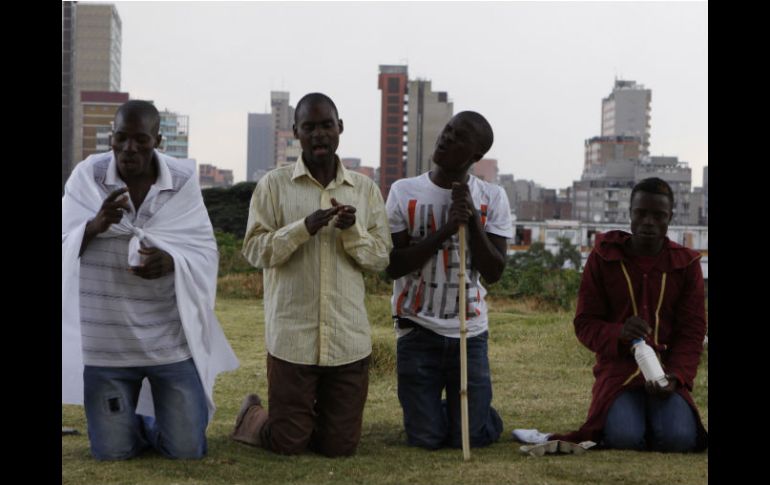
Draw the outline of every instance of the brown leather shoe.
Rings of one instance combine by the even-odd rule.
[[[250,394],[245,397],[236,419],[234,429],[230,436],[233,440],[254,446],[260,446],[260,432],[268,417],[268,413],[261,405],[261,400],[257,394]]]

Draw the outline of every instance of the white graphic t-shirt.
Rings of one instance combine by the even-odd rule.
[[[447,337],[459,338],[459,289],[458,285],[459,257],[458,235],[454,234],[421,268],[394,281],[394,289],[392,299],[392,313],[407,318],[434,332]],[[445,189],[435,185],[426,173],[416,177],[398,180],[391,186],[386,205],[391,234],[407,230],[411,239],[410,244],[415,244],[435,232],[446,223],[451,203],[451,189]],[[509,204],[505,191],[499,186],[491,184],[471,175],[468,182],[475,208],[479,212],[485,232],[512,239],[513,233]],[[488,329],[487,307],[484,299],[486,291],[479,281],[479,272],[472,264],[470,245],[466,242],[466,321],[469,338],[481,334]],[[399,336],[409,332],[399,329]]]

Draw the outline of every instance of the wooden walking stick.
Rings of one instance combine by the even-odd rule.
[[[458,236],[459,238],[459,256],[460,262],[458,278],[459,300],[460,342],[460,389],[461,411],[461,430],[463,455],[464,461],[470,460],[469,425],[467,381],[467,337],[466,314],[466,291],[465,278],[466,262],[465,253],[466,255],[465,223],[459,226]]]

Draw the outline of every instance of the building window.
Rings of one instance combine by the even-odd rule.
[[[402,110],[401,109],[399,105],[388,105],[387,108],[387,112],[390,113],[398,113]]]
[[[391,136],[387,136],[389,137],[386,137],[386,143],[389,144],[395,144],[399,143],[399,141],[398,137]]]
[[[398,93],[400,90],[400,79],[395,77],[390,77],[392,78],[388,78],[388,92],[391,93]]]
[[[387,123],[390,124],[398,124],[400,121],[399,117],[393,116],[388,116],[387,119]]]
[[[387,102],[389,103],[393,103],[398,104],[401,102],[400,97],[397,95],[389,95],[387,98]]]
[[[400,153],[398,147],[391,146],[387,146],[389,147],[386,147],[386,154],[393,155]]]
[[[387,134],[389,134],[398,135],[400,131],[397,126],[390,126],[388,127],[387,128]]]

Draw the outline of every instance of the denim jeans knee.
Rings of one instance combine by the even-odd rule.
[[[182,362],[155,366],[120,368],[86,366],[84,374],[86,413],[92,453],[97,459],[128,459],[150,446],[168,458],[200,458],[205,455],[207,448],[205,433],[208,422],[208,411],[205,393],[192,358]],[[142,381],[146,376],[152,388],[155,418],[137,415],[135,407]]]
[[[440,352],[442,337],[422,329],[416,328],[397,340],[397,357],[398,395],[403,411],[404,426],[408,444],[428,449],[437,449],[444,446],[448,433],[446,412],[442,407],[442,395],[444,384],[442,374]]]
[[[397,340],[398,395],[404,412],[404,424],[409,444],[429,449],[435,449],[447,446],[461,447],[460,427],[459,368],[459,339],[445,337],[421,328],[416,328]],[[473,447],[486,446],[497,440],[502,432],[503,425],[499,415],[491,406],[492,393],[487,352],[488,333],[468,339],[468,392],[470,440]],[[442,404],[442,393],[446,388],[446,402]]]
[[[655,396],[648,396],[649,421],[652,433],[651,440],[651,449],[664,452],[686,452],[693,451],[696,445],[697,427],[695,415],[687,402],[679,394],[673,393],[669,397],[662,399]]]
[[[497,441],[503,430],[503,423],[499,414],[491,405],[493,394],[488,355],[488,332],[484,332],[467,340],[467,371],[468,393],[469,427],[469,439],[471,447],[482,447],[487,446]],[[458,365],[455,372],[450,373],[447,385],[448,406],[450,426],[450,446],[461,448],[460,406],[459,341],[458,342]]]
[[[92,455],[98,460],[125,460],[133,457],[149,446],[142,431],[141,421],[135,413],[135,403],[142,382],[137,373],[129,369],[85,366],[84,371],[84,385],[85,397],[84,404],[88,428],[88,433]]]
[[[602,445],[608,448],[642,450],[646,449],[646,443],[645,439],[646,429],[645,393],[642,388],[630,391],[625,391],[619,395],[610,407],[605,424]]]
[[[168,458],[189,459],[203,458],[207,451],[207,442],[205,434],[208,422],[208,409],[205,393],[192,358],[181,362],[148,368],[148,378],[152,389],[155,412],[154,422],[145,421],[145,430],[153,447]]]

